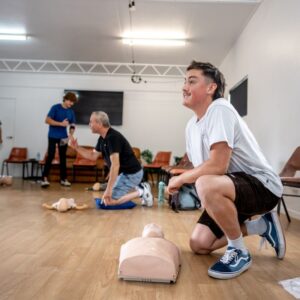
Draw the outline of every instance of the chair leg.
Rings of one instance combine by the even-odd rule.
[[[25,179],[25,171],[26,169],[26,175],[27,177],[26,178],[28,178],[28,167],[27,162],[23,162],[22,165],[22,179]]]
[[[149,173],[151,180],[153,186],[154,184],[154,179],[152,170],[149,170],[148,175]]]
[[[2,177],[4,173],[4,169],[6,166],[6,175],[9,176],[8,162],[4,161],[3,160],[2,166],[1,175]]]
[[[282,202],[286,215],[287,218],[290,223],[291,221],[287,208],[284,200],[283,197],[281,197],[280,202]]]
[[[162,176],[162,170],[161,169],[157,171],[157,186],[159,183],[162,179],[161,180]]]
[[[280,199],[277,206],[277,214],[280,215],[281,205],[281,199]]]
[[[5,163],[3,160],[1,171],[1,176],[3,176],[4,171],[4,167]]]

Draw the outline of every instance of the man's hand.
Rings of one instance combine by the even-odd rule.
[[[102,197],[103,203],[104,201],[105,206],[112,205],[114,205],[115,200],[114,202],[112,199],[112,191],[110,191],[106,190],[103,195]]]
[[[68,119],[64,119],[61,123],[62,128],[63,127],[65,127],[69,126],[69,122]]]
[[[69,146],[75,150],[77,150],[78,146],[79,148],[78,144],[77,139],[76,139],[71,135],[69,135]]]
[[[167,192],[170,194],[172,194],[178,191],[183,184],[180,179],[180,176],[174,176],[170,178],[169,183],[167,188]]]

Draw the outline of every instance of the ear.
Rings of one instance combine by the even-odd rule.
[[[208,94],[213,95],[215,92],[217,88],[217,84],[213,82],[209,84],[208,87]]]

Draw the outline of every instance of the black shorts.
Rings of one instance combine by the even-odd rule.
[[[267,212],[272,210],[279,202],[280,198],[275,195],[270,191],[256,178],[243,172],[237,172],[235,173],[226,174],[233,182],[235,187],[236,197],[234,203],[236,207],[238,214],[238,219],[240,224],[245,223],[243,222],[252,216],[263,214]],[[198,223],[208,226],[217,238],[221,238],[224,234],[220,228],[215,222],[208,214],[205,209],[198,221]]]

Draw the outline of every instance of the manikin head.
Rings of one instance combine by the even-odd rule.
[[[6,185],[12,185],[13,180],[12,176],[0,176],[0,186],[1,184]]]
[[[142,237],[151,237],[164,238],[164,234],[161,227],[158,225],[154,223],[146,224],[143,230]]]
[[[100,191],[100,187],[101,187],[99,182],[96,182],[93,186],[93,188],[92,186],[93,191]]]
[[[69,200],[65,198],[61,198],[60,197],[59,202],[57,209],[60,212],[66,212],[69,208],[68,201]]]

